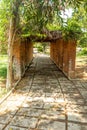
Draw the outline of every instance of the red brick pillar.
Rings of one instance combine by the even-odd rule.
[[[63,46],[63,71],[67,77],[68,76],[70,78],[74,78],[75,76],[75,65],[76,51],[76,43],[74,41],[70,40],[68,41],[64,41]]]
[[[66,76],[68,76],[68,70],[69,66],[68,59],[68,42],[67,41],[63,41],[63,71]]]
[[[59,66],[59,47],[60,41],[58,40],[56,40],[55,44],[55,48],[56,56],[55,54],[56,60],[56,65]]]
[[[24,39],[20,40],[22,39],[17,39],[14,45],[13,54],[13,75],[15,80],[16,80],[20,79],[25,72],[26,67],[28,66],[31,61],[33,57],[33,44],[29,41],[27,40],[29,39]]]
[[[53,59],[56,64],[56,42],[53,43],[54,47],[53,54]]]
[[[22,40],[19,39],[15,40],[15,41],[13,49],[13,75],[15,80],[18,80],[21,76],[21,54],[20,56],[21,52],[21,41]]]
[[[23,59],[21,59],[21,60],[23,67],[24,65],[24,70],[23,70],[24,72],[26,68],[30,63],[33,57],[33,46],[32,42],[27,39],[23,42],[23,43],[21,47],[23,48],[20,50],[24,50],[21,52],[21,58],[23,57]]]
[[[56,59],[56,63],[57,67],[59,64],[59,58],[58,60],[59,56],[58,58],[59,46],[59,40],[57,41],[56,39],[55,48],[56,56],[55,54]]]
[[[61,39],[57,40],[53,43],[51,43],[51,47],[50,52],[51,50],[50,54],[51,52],[51,56],[53,60],[60,69],[64,68],[63,67],[63,41],[64,40]]]
[[[58,62],[59,60],[58,65],[59,67],[62,71],[63,65],[63,41],[64,40],[60,39],[58,41]]]
[[[55,43],[56,45],[56,50],[55,48],[56,54],[56,64],[58,67],[58,49],[59,49],[58,45],[59,47],[57,39]]]
[[[69,40],[68,42],[69,50],[69,54],[68,58],[69,62],[68,75],[69,78],[75,78],[75,68],[76,54],[76,42],[73,40]]]
[[[75,41],[71,40],[67,41],[62,40],[64,39],[60,39],[58,40],[54,43],[51,43],[50,46],[50,54],[51,58],[62,71],[63,71],[66,76],[70,78],[74,78],[75,76],[75,65],[76,51],[76,45]]]
[[[52,43],[50,43],[50,58],[53,59],[52,56],[53,58],[52,47]]]
[[[27,65],[29,65],[33,58],[33,43],[32,42],[28,40],[28,46],[27,59]]]
[[[50,56],[53,61],[54,55],[54,43],[52,41],[50,44]]]

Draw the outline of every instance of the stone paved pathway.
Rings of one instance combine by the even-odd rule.
[[[11,94],[0,106],[0,130],[87,130],[87,82],[86,80],[82,81],[73,80],[73,81],[68,80],[63,74],[50,59],[49,57],[44,56],[42,57],[36,57],[30,67],[27,71],[24,78],[22,80],[17,87],[17,88],[14,93]]]

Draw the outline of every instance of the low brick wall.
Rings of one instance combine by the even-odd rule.
[[[17,39],[14,44],[13,51],[13,74],[14,80],[17,80],[21,78],[25,71],[27,66],[29,65],[33,57],[33,44],[27,39]]]
[[[75,78],[75,66],[76,52],[76,42],[71,40],[67,41],[62,40],[64,39],[60,39],[58,40],[54,41],[56,42],[51,42],[50,47],[50,56],[52,60],[53,60],[60,70],[62,70],[62,71],[67,77],[71,78]]]

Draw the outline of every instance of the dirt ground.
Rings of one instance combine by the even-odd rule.
[[[76,75],[75,73],[76,76],[76,80],[78,78],[79,79],[83,79],[87,80],[87,57],[86,56],[84,57],[77,57],[76,60]]]

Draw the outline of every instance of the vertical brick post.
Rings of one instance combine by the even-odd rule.
[[[63,41],[64,40],[60,39],[58,41],[58,61],[59,59],[58,65],[61,70],[62,70],[63,66]]]
[[[15,80],[19,79],[21,76],[21,57],[20,52],[21,54],[21,48],[20,50],[21,46],[21,40],[20,39],[16,39],[14,44],[13,51],[13,75]]]
[[[68,42],[69,50],[69,54],[68,58],[69,62],[68,75],[69,78],[75,78],[75,68],[76,54],[76,42],[73,40],[69,40]]]
[[[57,40],[53,43],[50,44],[50,54],[51,58],[54,62],[59,68],[60,69],[61,69],[64,74],[68,77],[71,78],[75,78],[75,65],[76,51],[76,42],[72,40],[64,41],[63,39],[59,39]]]
[[[29,65],[33,58],[33,43],[32,42],[28,40],[28,65]]]
[[[68,42],[63,40],[63,71],[66,76],[68,76],[68,70],[69,66],[68,57]]]
[[[14,45],[13,54],[13,72],[14,80],[16,80],[20,79],[25,72],[26,67],[28,66],[31,61],[33,57],[33,44],[27,39],[17,39]]]
[[[50,44],[50,56],[53,61],[54,58],[54,43],[52,41]]]

